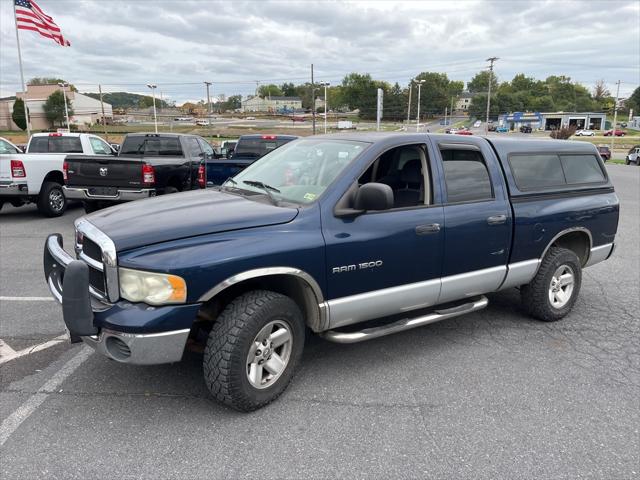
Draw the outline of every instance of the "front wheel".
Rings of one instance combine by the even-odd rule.
[[[49,181],[43,183],[37,201],[37,207],[40,213],[48,217],[57,217],[62,215],[66,211],[67,203],[62,187],[59,183]]]
[[[288,297],[271,291],[255,290],[239,296],[229,304],[215,322],[208,338],[203,360],[204,380],[212,395],[221,403],[241,411],[252,411],[262,407],[273,401],[285,390],[292,378],[303,351],[305,331],[302,313],[295,302]]]
[[[545,256],[536,275],[530,284],[521,287],[521,298],[524,309],[533,317],[543,321],[550,322],[560,320],[570,312],[575,303],[581,287],[581,264],[576,254],[570,250],[558,247],[552,247]]]
[[[85,213],[89,214],[94,212],[100,209],[101,207],[100,203],[96,201],[83,201],[82,204],[85,211]]]

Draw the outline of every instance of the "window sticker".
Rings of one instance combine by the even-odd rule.
[[[311,201],[313,201],[316,197],[317,195],[313,193],[306,193],[303,198],[306,200]]]

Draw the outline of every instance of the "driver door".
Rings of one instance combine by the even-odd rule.
[[[432,203],[437,182],[432,182],[431,167],[424,144],[413,144],[393,148],[380,156],[359,179],[360,184],[372,181],[389,185],[394,193],[394,208],[383,211],[367,212],[358,216],[342,218],[337,217],[323,218],[323,228],[326,244],[327,275],[330,321],[330,329],[369,319],[430,306],[436,303],[440,290],[441,261],[443,249],[443,206]]]

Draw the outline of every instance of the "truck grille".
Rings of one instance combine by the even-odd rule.
[[[99,230],[86,220],[80,218],[76,223],[76,248],[77,258],[85,262],[89,268],[89,282],[94,294],[96,294],[103,300],[112,302],[116,301],[119,295],[118,277],[115,250],[115,246],[111,240]]]

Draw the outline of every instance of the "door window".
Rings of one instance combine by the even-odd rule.
[[[113,152],[111,148],[107,143],[100,139],[95,137],[90,137],[89,140],[94,153],[95,154],[107,155],[111,155]]]
[[[0,154],[9,154],[18,153],[16,149],[11,145],[7,142],[1,139],[0,140]]]
[[[195,137],[187,137],[185,140],[187,152],[188,157],[197,157],[202,156],[202,151],[198,141]]]
[[[213,155],[214,151],[211,145],[203,139],[199,138],[198,140],[202,149],[206,155]]]
[[[425,151],[421,145],[406,145],[389,150],[376,159],[359,179],[359,184],[373,182],[385,184],[391,187],[394,195],[394,208],[402,208],[413,207],[431,203],[430,185],[428,171],[426,175],[427,179],[425,183],[425,174],[423,166],[427,164]]]
[[[448,203],[475,202],[489,200],[493,198],[493,192],[490,177],[482,154],[478,150],[456,149],[442,149],[441,152],[443,161],[445,182],[446,186]]]

